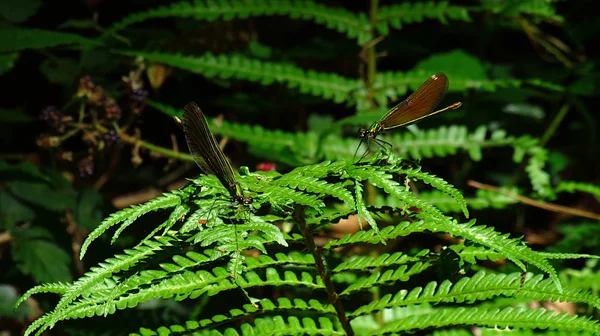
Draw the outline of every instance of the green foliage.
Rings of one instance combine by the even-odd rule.
[[[343,9],[335,9],[307,0],[278,0],[256,1],[221,0],[217,1],[208,1],[196,0],[193,4],[186,1],[131,15],[111,27],[104,33],[103,38],[112,35],[130,25],[154,18],[165,18],[169,17],[192,18],[196,20],[214,21],[218,19],[231,20],[238,18],[246,18],[254,16],[263,16],[284,15],[295,19],[312,20],[319,24],[323,24],[328,28],[345,34],[351,38],[357,38],[359,43],[363,43],[373,38],[368,28],[368,20],[364,14],[358,15]]]
[[[577,191],[591,194],[597,197],[600,197],[600,186],[588,183],[572,181],[562,181],[556,186],[555,191],[558,192],[568,192],[572,193]]]
[[[466,7],[451,5],[445,1],[438,2],[429,1],[425,2],[405,3],[397,5],[385,6],[381,8],[378,14],[378,21],[376,26],[380,33],[387,36],[389,32],[388,24],[396,29],[401,29],[404,24],[420,23],[427,19],[436,19],[445,24],[447,24],[448,19],[453,20],[471,21]]]
[[[141,121],[155,109],[170,117],[182,116],[177,101],[196,99],[179,86],[192,72],[208,79],[206,87],[194,88],[204,99],[228,112],[244,112],[269,121],[257,126],[209,118],[211,129],[217,135],[246,144],[253,159],[276,162],[281,172],[241,172],[240,185],[255,201],[247,208],[232,204],[230,195],[214,176],[199,176],[186,186],[103,217],[103,197],[97,192],[111,176],[119,191],[123,181],[153,184],[160,178],[146,176],[145,166],[129,175],[112,167],[94,182],[76,177],[67,182],[59,172],[41,169],[32,164],[9,165],[0,160],[0,237],[9,244],[14,270],[42,284],[29,289],[15,304],[21,305],[34,294],[51,293],[59,298],[55,306],[28,326],[26,334],[40,334],[70,319],[103,317],[102,322],[136,312],[147,318],[134,320],[140,335],[199,334],[228,335],[302,334],[345,335],[349,333],[375,335],[431,332],[435,335],[470,335],[464,327],[476,327],[485,335],[501,328],[515,329],[514,334],[531,335],[534,329],[549,329],[544,335],[600,334],[600,324],[593,313],[600,308],[596,237],[600,237],[596,223],[572,221],[555,225],[564,238],[544,252],[531,249],[519,236],[524,228],[505,225],[530,221],[514,198],[486,190],[462,191],[468,179],[483,179],[513,193],[548,201],[563,192],[584,192],[599,198],[600,188],[575,172],[577,182],[561,180],[566,166],[576,172],[580,162],[552,147],[556,131],[595,143],[595,118],[581,100],[596,93],[595,58],[577,54],[597,29],[579,27],[588,23],[565,22],[563,35],[573,39],[569,44],[543,31],[539,22],[564,23],[555,0],[484,0],[465,6],[443,1],[417,1],[386,5],[373,0],[368,6],[305,0],[193,0],[132,13],[104,28],[95,17],[67,20],[57,28],[84,31],[87,35],[22,27],[0,28],[0,74],[13,73],[32,51],[44,57],[36,69],[51,83],[72,92],[77,76],[89,73],[100,78],[93,83],[84,77],[64,108],[65,116],[53,129],[58,145],[48,151],[64,154],[66,140],[81,132],[88,147],[84,157],[110,152],[115,162],[130,145],[134,164],[161,156],[192,161],[173,141],[172,149],[152,144]],[[391,106],[419,87],[427,77],[442,70],[451,79],[447,97],[465,102],[461,109],[435,117],[439,126],[392,131],[377,138],[390,144],[391,151],[356,162],[358,127],[372,124]],[[494,64],[484,58],[491,41],[504,30],[512,30],[511,40],[528,39],[537,53],[565,65],[535,64],[527,56],[515,63],[500,52]],[[279,45],[262,33],[257,18],[278,16],[299,39]],[[23,22],[37,13],[39,0],[1,3],[0,15],[12,22]],[[569,301],[589,308],[580,315],[560,315],[523,305],[534,301]],[[102,261],[73,281],[70,251]],[[543,118],[558,103],[576,107],[581,116],[564,128],[561,112],[552,121]],[[158,303],[177,307],[177,319],[148,318],[147,309]],[[425,40],[443,37],[447,30],[476,46],[441,44],[436,50]],[[34,120],[13,107],[1,110],[1,119],[12,124]],[[336,122],[341,115],[316,116],[316,112],[328,111],[334,104],[343,104],[357,113]],[[427,19],[435,29],[414,37],[398,36],[397,31],[410,25],[424,27]],[[336,34],[305,38],[303,29],[312,24]],[[119,254],[105,248],[90,249],[91,243],[131,245]],[[590,258],[583,269],[567,268],[569,259]],[[105,137],[112,130],[120,140],[119,147],[111,147]],[[428,172],[430,165],[447,168],[442,178]],[[146,79],[152,87],[152,100],[143,98]],[[68,240],[55,233],[67,223]],[[401,61],[377,63],[385,55]],[[210,117],[223,112],[205,109]],[[80,230],[91,231],[84,242]],[[101,239],[112,229],[112,239]],[[423,161],[410,162],[395,155]]]
[[[165,236],[144,238],[135,248],[105,261],[72,284],[44,285],[34,288],[24,295],[20,302],[32,294],[50,292],[62,295],[54,310],[35,321],[29,328],[26,334],[51,328],[61,320],[111,314],[156,299],[192,300],[204,295],[218,296],[227,291],[240,289],[245,292],[265,286],[327,291],[322,274],[314,275],[315,254],[269,254],[277,246],[289,246],[287,239],[275,225],[279,220],[296,221],[296,215],[290,217],[291,204],[304,204],[307,220],[314,222],[327,206],[325,202],[346,203],[373,227],[368,231],[360,231],[324,245],[323,252],[342,246],[361,243],[384,244],[398,237],[417,232],[446,232],[481,246],[476,249],[457,246],[457,254],[472,264],[475,260],[508,258],[522,268],[524,262],[534,265],[551,277],[545,279],[540,275],[519,283],[520,273],[496,275],[480,272],[455,284],[445,281],[437,288],[436,283],[400,292],[392,298],[390,294],[347,313],[350,319],[393,307],[426,304],[471,302],[488,300],[500,295],[517,298],[572,300],[600,307],[596,297],[583,291],[562,287],[552,266],[548,263],[547,258],[568,256],[536,253],[517,240],[474,223],[460,224],[445,215],[436,207],[417,197],[396,181],[401,176],[421,180],[454,199],[467,215],[465,199],[451,185],[439,178],[413,168],[405,169],[403,161],[391,156],[385,165],[375,165],[381,158],[374,158],[366,165],[357,166],[350,162],[327,162],[310,166],[299,167],[287,174],[255,172],[241,177],[240,182],[255,199],[252,213],[226,208],[217,200],[226,196],[226,191],[213,176],[202,176],[183,188],[166,194],[144,204],[122,210],[110,216],[88,237],[85,246],[120,222],[119,232],[144,214],[161,209],[171,211],[166,222],[157,227],[167,230]],[[441,256],[426,249],[412,256],[399,253],[374,256],[359,256],[342,262],[331,270],[332,280],[344,286],[337,295],[341,298],[411,280],[435,266]],[[565,330],[596,330],[598,324],[575,317],[565,320],[564,316],[552,317],[536,310],[522,310],[519,319],[509,323],[515,312],[473,308],[437,308],[439,317],[408,324],[408,320],[396,319],[385,323],[383,328],[390,331],[407,330],[464,324],[487,325],[494,320],[512,327],[523,326],[531,324]],[[231,311],[229,315],[216,315],[208,319],[187,322],[185,326],[171,326],[168,330],[202,330],[243,316],[296,311],[311,312],[321,319],[328,315],[335,321],[335,310],[324,302],[312,300],[308,303],[300,299],[293,301],[282,299],[276,304],[268,300],[258,301],[260,309],[249,305]],[[373,208],[366,205],[362,196],[364,190],[362,181],[382,189],[384,193],[401,201],[403,208]],[[414,219],[379,229],[374,216],[385,215],[394,220],[395,214]],[[197,206],[212,207],[223,209],[208,217],[208,208],[200,217],[189,211]],[[193,226],[183,219],[191,213],[196,218],[207,218],[207,223]],[[268,206],[282,216],[260,215],[260,211]],[[242,252],[260,250],[264,255],[254,258]],[[256,321],[243,325],[240,329],[261,327]],[[420,208],[418,213],[407,209],[408,205]],[[186,231],[177,231],[180,222],[187,227]],[[186,253],[180,253],[186,248],[194,248]],[[142,334],[153,333],[148,330],[141,330]],[[173,260],[165,263],[165,256]],[[224,261],[228,268],[221,267]]]
[[[292,89],[296,89],[301,92],[332,100],[338,103],[344,102],[352,98],[351,93],[360,87],[358,80],[348,79],[333,73],[325,73],[308,70],[308,71],[290,64],[267,62],[249,58],[239,55],[217,55],[207,54],[197,57],[155,52],[154,53],[134,51],[122,51],[118,54],[135,57],[142,57],[146,60],[201,74],[209,78],[214,77],[226,79],[232,78],[246,80],[266,85],[277,83],[283,83]]]
[[[99,43],[95,41],[87,39],[81,36],[74,34],[34,29],[10,28],[0,29],[0,40],[2,44],[0,47],[0,52],[14,51],[18,51],[26,49],[38,49],[58,46],[61,45],[73,45],[81,48],[97,46]]]

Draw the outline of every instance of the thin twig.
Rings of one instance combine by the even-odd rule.
[[[530,198],[502,189],[498,187],[486,184],[471,180],[469,180],[467,184],[472,187],[480,189],[487,190],[499,193],[517,200],[522,203],[530,205],[539,208],[555,212],[573,215],[592,219],[596,220],[600,220],[600,215],[590,212],[583,210],[576,209],[560,205],[534,200]]]
[[[315,260],[317,270],[325,286],[328,293],[328,302],[333,305],[343,328],[348,336],[353,336],[354,332],[351,327],[341,302],[338,298],[338,295],[332,282],[329,273],[324,264],[320,249],[316,247],[311,233],[306,224],[304,207],[296,204],[294,216],[298,224],[305,241],[307,248],[312,254]]]

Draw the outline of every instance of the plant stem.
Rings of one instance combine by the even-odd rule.
[[[557,115],[556,115],[547,129],[543,135],[540,141],[540,147],[544,147],[549,140],[553,135],[568,112],[569,110],[569,106],[568,104],[564,104],[561,108]]]
[[[140,147],[145,148],[151,151],[165,155],[165,156],[186,161],[195,161],[191,155],[184,153],[175,151],[141,140],[122,132],[120,136],[125,142],[133,144],[138,144]]]
[[[324,264],[320,249],[316,247],[311,233],[306,224],[304,208],[303,206],[296,204],[295,209],[294,216],[298,224],[305,241],[307,249],[310,251],[314,258],[317,270],[327,290],[329,303],[333,305],[342,326],[348,336],[353,336],[354,332],[351,327],[341,302],[338,298],[338,294],[336,293],[335,288],[330,278],[329,273]]]
[[[373,99],[375,78],[377,74],[376,59],[376,43],[371,44],[373,45],[368,46],[367,55],[367,79],[366,83],[369,99],[371,105],[371,109],[374,109],[376,107],[375,103]],[[375,30],[375,25],[377,20],[378,8],[378,0],[371,0],[370,13],[370,29],[373,33]]]

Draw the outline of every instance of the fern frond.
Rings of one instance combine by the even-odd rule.
[[[247,270],[252,270],[259,269],[276,266],[277,265],[304,266],[314,266],[315,262],[313,254],[303,254],[299,252],[294,252],[287,254],[279,253],[275,254],[274,258],[268,255],[261,255],[255,258],[246,257]]]
[[[29,29],[10,27],[4,27],[0,32],[0,40],[3,42],[0,46],[0,53],[30,49],[40,49],[62,45],[76,45],[80,47],[92,47],[102,45],[99,41],[90,40],[82,36],[76,34],[60,32],[35,29]]]
[[[477,189],[474,197],[464,198],[469,208],[478,210],[490,208],[497,209],[502,209],[519,202],[515,199],[499,193],[481,189]],[[454,213],[463,211],[453,198],[448,195],[437,190],[427,191],[420,191],[419,197],[432,204],[445,213],[452,212]],[[380,198],[376,204],[385,204],[391,206],[399,206],[399,204],[393,203],[391,198]]]
[[[554,312],[543,309],[510,308],[500,309],[465,308],[442,308],[433,310],[430,314],[414,316],[403,317],[384,325],[371,335],[382,335],[392,333],[401,333],[412,331],[452,326],[470,325],[501,329],[508,328],[548,329],[568,331],[578,331],[600,333],[600,324],[585,317],[563,313],[558,315]]]
[[[233,78],[255,82],[265,85],[276,83],[284,83],[290,88],[297,89],[301,92],[329,99],[337,103],[349,102],[352,97],[352,93],[360,87],[360,80],[348,79],[336,74],[305,70],[289,64],[269,62],[252,59],[239,55],[221,55],[215,56],[209,53],[198,57],[167,53],[135,51],[117,51],[122,55],[134,57],[142,57],[150,61],[156,62],[180,69],[201,74],[207,77],[228,78]]]
[[[444,192],[453,198],[460,207],[465,217],[469,218],[469,213],[467,208],[467,204],[461,192],[456,189],[453,185],[447,182],[441,178],[437,177],[425,172],[423,172],[419,169],[395,169],[391,171],[393,171],[421,181],[432,186],[440,191]]]
[[[447,280],[441,283],[431,282],[423,288],[417,287],[410,290],[402,290],[393,296],[389,294],[364,306],[349,314],[349,318],[369,314],[388,308],[408,306],[420,304],[457,303],[473,303],[501,296],[543,301],[547,300],[577,302],[582,302],[597,306],[600,302],[599,298],[590,293],[585,293],[580,290],[567,288],[563,293],[558,293],[555,284],[549,279],[545,279],[540,275],[528,277],[523,284],[521,280],[522,273],[500,274],[487,274],[482,271],[470,277],[464,277],[454,284]]]
[[[341,263],[331,272],[335,273],[349,271],[367,270],[373,268],[381,268],[407,264],[421,261],[431,252],[428,250],[423,250],[413,256],[398,252],[392,254],[384,253],[378,256],[357,256]]]
[[[412,206],[420,209],[424,212],[436,217],[443,218],[444,216],[441,211],[430,204],[420,199],[415,195],[407,190],[407,188],[393,179],[393,175],[385,171],[381,170],[374,171],[373,169],[366,170],[362,168],[356,168],[348,171],[349,175],[358,180],[368,180],[370,184],[382,189],[388,194],[402,201],[408,206]]]
[[[422,232],[426,229],[416,226],[409,222],[402,222],[392,226],[388,226],[380,230],[379,233],[373,229],[366,231],[358,231],[353,234],[348,234],[339,239],[329,241],[323,248],[329,250],[347,245],[361,243],[377,244],[380,243],[382,238],[388,240],[403,236],[407,236],[414,232]]]
[[[442,127],[424,130],[415,133],[407,132],[395,132],[390,136],[383,136],[382,139],[391,143],[395,154],[402,156],[409,156],[417,159],[421,158],[442,157],[450,155],[454,155],[460,150],[466,151],[472,159],[476,161],[480,160],[482,156],[481,152],[484,147],[501,146],[505,146],[510,144],[509,139],[502,142],[496,140],[492,142],[485,139],[486,129],[483,125],[470,134],[465,126],[450,126],[442,126]]]
[[[420,23],[427,19],[433,19],[441,22],[447,24],[448,19],[455,20],[461,20],[467,22],[472,22],[466,7],[451,5],[446,1],[437,2],[429,1],[427,2],[404,3],[397,5],[383,6],[378,10],[376,27],[381,34],[386,35],[390,34],[388,24],[394,28],[401,29],[403,24]]]
[[[457,224],[455,220],[447,221],[429,217],[422,222],[412,224],[425,227],[432,232],[447,232],[455,237],[463,237],[480,245],[489,247],[498,252],[513,262],[524,271],[527,271],[522,261],[525,261],[537,267],[548,274],[560,291],[562,288],[555,269],[543,256],[524,245],[522,241],[518,239],[510,239],[507,234],[501,234],[493,230],[493,228],[482,226],[475,226],[475,219],[465,224]]]
[[[375,220],[371,215],[366,206],[363,199],[363,190],[361,182],[355,180],[355,197],[356,201],[355,206],[357,210],[358,218],[358,222],[361,229],[362,229],[362,224],[364,218],[372,229],[372,232],[377,236],[379,232],[379,229]],[[382,237],[381,242],[385,243]]]
[[[147,258],[166,247],[171,247],[176,239],[170,237],[165,236],[150,240],[143,241],[141,244],[130,250],[125,250],[125,255],[117,255],[113,258],[108,259],[98,267],[92,267],[90,271],[73,283],[69,289],[64,294],[52,312],[47,314],[49,321],[42,323],[48,326],[54,325],[58,320],[57,315],[61,313],[67,306],[83,293],[92,287],[103,281],[111,275],[130,268],[137,263]]]
[[[14,309],[16,309],[25,301],[34,294],[45,293],[65,294],[71,286],[71,284],[58,282],[56,283],[51,283],[39,285],[32,288],[28,290],[18,299],[14,305]]]
[[[188,321],[183,325],[174,325],[167,327],[162,327],[157,330],[162,335],[167,335],[171,332],[176,334],[185,333],[196,333],[205,329],[210,329],[214,325],[218,325],[233,319],[238,319],[247,316],[255,315],[258,313],[263,314],[271,312],[298,311],[311,311],[322,314],[334,314],[335,311],[332,305],[322,305],[318,300],[310,300],[307,302],[300,299],[289,300],[288,298],[280,298],[275,302],[265,298],[256,303],[260,306],[260,310],[249,304],[244,305],[242,309],[230,310],[228,315],[216,315],[208,319],[204,319],[197,321]],[[141,335],[150,335],[149,330],[145,329]]]
[[[297,189],[321,195],[329,195],[339,199],[350,206],[354,206],[354,199],[351,192],[345,188],[344,184],[340,183],[330,183],[317,177],[304,175],[295,173],[292,171],[281,178],[275,181],[275,185]]]
[[[563,18],[556,14],[555,1],[549,0],[535,1],[537,0],[529,0],[527,1],[509,1],[505,2],[491,1],[481,1],[482,8],[493,13],[512,18],[517,18],[524,14],[531,15],[538,19],[562,22]]]
[[[268,201],[273,204],[282,205],[290,205],[294,203],[310,207],[321,213],[325,205],[321,199],[317,195],[309,194],[299,191],[293,189],[278,187],[274,187],[272,188],[267,188],[263,194]]]
[[[466,262],[473,264],[476,264],[478,260],[485,260],[496,261],[504,258],[505,257],[501,254],[488,248],[480,246],[468,246],[463,243],[451,246],[450,248],[460,255],[461,259]]]
[[[111,227],[120,223],[123,222],[118,232],[120,232],[133,223],[136,219],[145,214],[152,211],[156,211],[162,209],[173,208],[177,206],[181,203],[181,197],[176,193],[164,193],[163,196],[158,197],[141,205],[132,205],[130,208],[124,209],[112,214],[100,223],[88,236],[82,245],[80,254],[80,258],[82,260],[90,244],[103,233]]]
[[[358,39],[358,44],[362,44],[372,39],[367,17],[362,13],[356,14],[343,9],[333,8],[308,0],[278,0],[256,1],[238,1],[234,0],[204,1],[197,0],[192,4],[186,1],[139,13],[132,14],[108,28],[101,38],[105,38],[114,34],[130,25],[151,19],[172,17],[191,18],[196,20],[211,21],[222,19],[228,21],[235,19],[242,19],[259,16],[288,16],[293,19],[311,20],[328,28],[345,34],[350,38]]]
[[[572,193],[578,191],[585,192],[593,195],[600,198],[600,186],[588,183],[583,182],[571,181],[561,181],[557,186],[555,190],[557,192],[568,192]]]
[[[297,334],[308,335],[341,336],[346,335],[339,323],[335,323],[330,319],[326,317],[320,317],[316,322],[313,318],[307,317],[300,319],[294,316],[285,317],[278,316],[258,318],[251,323],[247,323],[243,324],[239,327],[239,331],[233,328],[229,328],[222,332],[215,329],[196,331],[195,330],[201,327],[199,323],[194,321],[187,321],[185,328],[182,326],[173,326],[172,330],[165,327],[159,328],[157,332],[147,329],[141,329],[139,334],[130,334],[133,335],[147,336],[154,335],[176,335],[192,333],[199,336],[224,336],[239,335],[243,336],[258,335],[272,335],[274,331],[282,335],[293,335]]]
[[[520,80],[516,79],[509,79],[491,80],[486,78],[476,79],[472,77],[468,77],[460,73],[452,73],[450,90],[463,92],[472,89],[493,92],[501,88],[519,88],[525,84],[537,86],[541,88],[560,92],[564,91],[564,87],[537,79]],[[399,96],[405,96],[408,90],[415,91],[423,82],[423,78],[433,75],[418,68],[407,72],[380,72],[377,74],[376,85],[377,91],[386,92],[387,97],[394,99]]]
[[[533,188],[540,196],[546,198],[554,195],[550,186],[550,175],[543,169],[548,159],[546,150],[540,147],[533,147],[527,152],[531,155],[525,169],[529,176]]]
[[[406,265],[402,265],[395,269],[390,269],[384,272],[375,272],[367,277],[360,277],[341,292],[340,297],[352,295],[357,292],[364,291],[374,287],[389,285],[397,283],[399,281],[408,281],[411,277],[424,271],[431,267],[433,263],[427,262],[418,262],[413,264],[410,268]]]

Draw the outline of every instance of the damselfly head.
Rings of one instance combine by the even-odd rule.
[[[367,133],[367,129],[365,128],[360,128],[358,132],[360,138],[362,138],[366,137]]]
[[[249,196],[240,196],[236,198],[236,202],[246,207],[247,207],[251,206],[253,202],[253,198]]]

